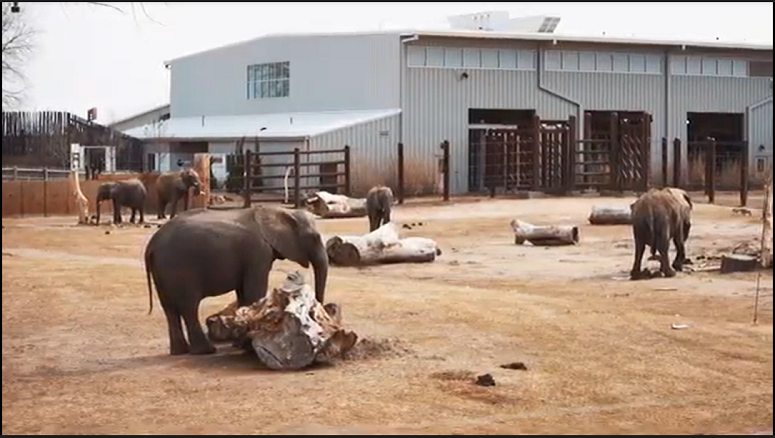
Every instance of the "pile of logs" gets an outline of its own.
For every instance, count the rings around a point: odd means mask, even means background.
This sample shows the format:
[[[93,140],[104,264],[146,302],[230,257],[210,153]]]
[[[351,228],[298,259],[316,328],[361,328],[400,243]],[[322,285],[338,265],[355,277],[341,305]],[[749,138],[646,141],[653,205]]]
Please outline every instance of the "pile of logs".
[[[322,218],[350,218],[363,217],[367,216],[366,203],[366,198],[351,198],[344,195],[333,194],[323,191],[319,191],[306,198],[306,207],[308,211]]]
[[[303,275],[296,271],[288,275],[283,285],[270,291],[265,298],[250,306],[239,308],[236,302],[206,319],[209,338],[214,342],[232,342],[236,345],[254,351],[261,362],[270,369],[286,371],[302,369],[316,362],[327,362],[341,357],[353,348],[358,339],[357,334],[342,329],[341,310],[334,304],[323,305],[316,300],[314,290],[305,283]]]
[[[515,235],[515,245],[522,245],[526,242],[530,243],[534,246],[562,246],[578,244],[580,239],[578,226],[564,225],[538,226],[516,219],[511,221],[510,225]]]
[[[339,266],[363,266],[379,264],[400,263],[422,263],[433,262],[437,256],[442,254],[436,242],[431,239],[418,237],[400,238],[394,223],[390,222],[372,232],[361,236],[333,236],[326,241],[326,248],[330,263]]]

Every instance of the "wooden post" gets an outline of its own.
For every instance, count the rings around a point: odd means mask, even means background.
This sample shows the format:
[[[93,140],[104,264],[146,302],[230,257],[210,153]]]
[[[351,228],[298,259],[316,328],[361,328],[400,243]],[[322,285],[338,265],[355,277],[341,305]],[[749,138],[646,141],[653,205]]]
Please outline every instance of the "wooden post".
[[[200,195],[193,198],[191,206],[195,208],[206,208],[209,206],[210,192],[210,153],[195,153],[192,165],[193,169],[199,175],[202,186]]]
[[[441,147],[443,154],[442,164],[443,168],[443,201],[450,201],[450,158],[449,143],[446,139],[442,143]]]
[[[708,197],[711,204],[715,203],[716,193],[716,163],[717,159],[716,154],[716,141],[714,140],[710,142],[708,150],[707,168],[708,182]]]
[[[18,179],[18,168],[17,166],[13,166],[13,170],[12,179],[13,181],[17,181]]]
[[[399,142],[398,145],[397,157],[398,173],[397,189],[398,195],[398,203],[403,205],[404,201],[405,191],[405,186],[404,151],[404,144]]]
[[[661,154],[662,176],[662,187],[669,187],[669,162],[668,139],[663,136],[661,144]]]
[[[245,150],[243,156],[243,208],[249,208],[252,204],[252,154],[250,150]]]
[[[295,147],[294,152],[294,207],[298,209],[301,205],[301,166],[300,149]]]
[[[675,138],[673,142],[673,186],[677,188],[682,188],[684,185],[682,168],[683,170],[682,159],[682,144],[680,138]]]
[[[532,120],[533,146],[532,157],[533,163],[532,170],[533,176],[532,187],[534,191],[539,191],[541,188],[541,156],[542,158],[541,149],[542,151],[540,135],[540,117],[535,114]]]
[[[577,153],[576,155],[578,128],[578,121],[576,116],[569,116],[569,127],[565,158],[565,186],[568,191],[575,191],[576,187],[576,167]]]
[[[742,147],[743,145],[740,170],[740,207],[746,207],[748,203],[749,191],[750,150],[748,141],[744,141]]]
[[[619,118],[618,113],[612,112],[610,116],[609,125],[610,142],[609,163],[609,167],[610,183],[612,188],[617,191],[623,191],[622,182],[620,176],[621,157],[620,153],[619,130]]]
[[[347,197],[351,196],[351,151],[349,145],[344,145],[344,163],[345,161],[344,186],[345,184],[344,192]]]
[[[43,211],[44,217],[48,217],[48,191],[49,171],[48,167],[44,167],[43,172]]]

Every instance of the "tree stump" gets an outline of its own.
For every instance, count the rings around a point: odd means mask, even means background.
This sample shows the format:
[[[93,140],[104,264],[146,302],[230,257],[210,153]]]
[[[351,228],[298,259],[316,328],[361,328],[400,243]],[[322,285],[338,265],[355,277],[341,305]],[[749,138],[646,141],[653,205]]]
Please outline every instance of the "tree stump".
[[[566,225],[538,226],[516,219],[511,221],[510,225],[515,235],[515,245],[522,245],[526,242],[530,242],[534,246],[559,246],[574,245],[579,243],[579,231],[577,226]]]
[[[433,262],[441,253],[436,242],[427,238],[413,237],[400,239],[396,227],[392,221],[372,232],[362,236],[335,236],[328,239],[326,245],[329,261],[333,264],[339,266],[362,266],[378,264],[401,263],[424,263]]]
[[[320,217],[325,218],[348,218],[363,217],[367,216],[366,203],[366,198],[351,198],[344,195],[333,194],[323,191],[315,193],[306,199],[307,210]]]
[[[630,206],[622,207],[597,206],[593,206],[592,211],[589,217],[589,223],[592,225],[631,225],[632,223]]]
[[[736,254],[722,256],[720,272],[723,274],[738,272],[749,272],[757,270],[759,267],[759,261],[757,257],[748,255]]]
[[[332,304],[325,306],[316,301],[313,288],[306,284],[302,275],[297,270],[288,275],[283,285],[270,291],[265,298],[250,306],[238,307],[236,303],[232,303],[220,312],[207,318],[208,335],[213,342],[232,341],[237,345],[252,348],[261,362],[273,370],[285,371],[298,370],[320,361],[330,361],[347,353],[355,344],[358,338],[355,333],[343,329],[341,323],[341,313],[336,305]]]

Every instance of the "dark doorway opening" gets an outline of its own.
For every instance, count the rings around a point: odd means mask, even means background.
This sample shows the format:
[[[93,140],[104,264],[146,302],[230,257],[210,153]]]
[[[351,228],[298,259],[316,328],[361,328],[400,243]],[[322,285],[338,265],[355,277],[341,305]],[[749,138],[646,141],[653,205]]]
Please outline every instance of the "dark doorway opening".
[[[87,179],[96,179],[98,176],[106,171],[106,149],[102,147],[83,147],[84,159],[84,165]]]
[[[156,154],[154,153],[148,153],[147,155],[146,166],[146,170],[150,172],[154,172],[157,168],[156,161]]]
[[[537,111],[533,110],[513,109],[509,110],[503,109],[468,109],[468,124],[471,125],[528,125],[535,115]]]
[[[704,186],[706,181],[709,177],[710,167],[706,166],[709,158],[708,149],[715,143],[715,162],[712,167],[715,173],[717,187],[724,189],[736,188],[739,184],[742,161],[748,143],[744,141],[745,135],[744,113],[699,113],[689,112],[686,119],[687,129],[687,150],[689,169],[689,183],[693,186]]]

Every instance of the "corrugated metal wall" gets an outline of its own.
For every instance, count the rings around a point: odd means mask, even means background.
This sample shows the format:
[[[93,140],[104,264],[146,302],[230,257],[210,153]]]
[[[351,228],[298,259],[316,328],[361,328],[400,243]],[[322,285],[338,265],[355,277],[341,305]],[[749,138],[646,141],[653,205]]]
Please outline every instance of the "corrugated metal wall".
[[[351,149],[351,180],[353,196],[364,196],[371,187],[378,184],[388,185],[395,190],[397,186],[397,156],[399,137],[400,115],[392,116],[324,134],[310,139],[310,150],[333,150],[342,149],[345,145],[349,145]],[[327,154],[323,155],[314,155],[308,158],[310,162],[321,162],[332,161],[341,159],[341,154]],[[317,166],[309,166],[306,173],[313,174],[319,174]],[[303,184],[307,186],[317,185],[320,181],[307,181]]]
[[[752,149],[752,165],[751,169],[755,172],[757,177],[761,177],[772,166],[773,150],[773,101],[771,95],[769,99],[750,111],[748,123],[750,145]],[[758,168],[757,163],[759,159],[764,159],[764,169]],[[762,146],[764,150],[759,150]]]

